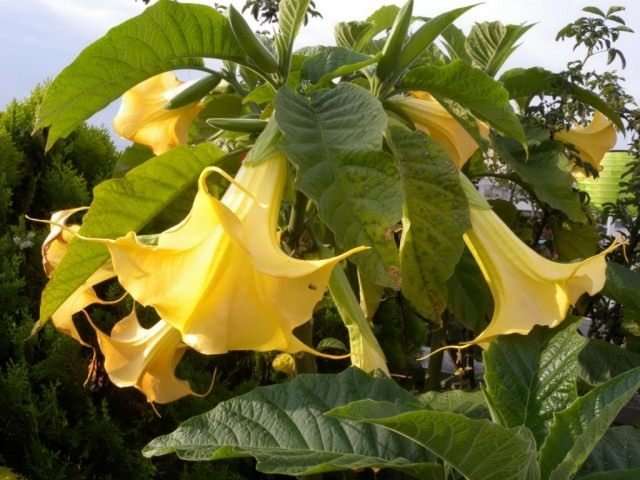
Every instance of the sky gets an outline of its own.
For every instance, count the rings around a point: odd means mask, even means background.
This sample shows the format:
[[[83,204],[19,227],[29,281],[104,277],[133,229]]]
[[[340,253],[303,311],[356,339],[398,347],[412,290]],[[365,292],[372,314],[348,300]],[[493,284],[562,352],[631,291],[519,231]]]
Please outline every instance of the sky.
[[[79,54],[82,49],[105,34],[110,28],[142,12],[146,5],[140,0],[0,0],[0,111],[13,99],[25,98],[38,83],[45,79],[54,77]],[[627,81],[626,86],[629,93],[640,100],[640,54],[638,50],[640,30],[640,2],[636,0],[486,0],[457,19],[456,25],[466,31],[476,22],[499,20],[505,23],[533,23],[537,24],[522,38],[522,44],[509,60],[505,68],[541,66],[553,71],[564,69],[567,62],[582,52],[572,52],[573,42],[554,42],[557,31],[571,21],[583,15],[582,8],[586,6],[596,6],[604,10],[613,5],[625,6],[626,10],[620,13],[628,25],[638,33],[624,34],[617,46],[627,55],[627,68],[621,72],[618,61],[614,66]],[[362,20],[382,5],[394,4],[401,5],[405,0],[315,0],[316,8],[323,14],[323,19],[312,19],[297,38],[296,47],[320,44],[333,44],[333,26],[340,21]],[[414,0],[414,15],[433,16],[451,9],[472,4],[478,0]],[[90,122],[109,127],[118,107],[118,100],[92,118]],[[246,0],[216,0],[221,4],[233,3],[240,10]],[[595,59],[591,66],[595,70],[606,68],[604,59]],[[193,74],[184,71],[178,75],[183,79],[193,78]],[[194,2],[213,5],[214,1],[198,0]],[[124,146],[125,142],[117,140],[118,146]],[[625,146],[622,140],[617,147]]]

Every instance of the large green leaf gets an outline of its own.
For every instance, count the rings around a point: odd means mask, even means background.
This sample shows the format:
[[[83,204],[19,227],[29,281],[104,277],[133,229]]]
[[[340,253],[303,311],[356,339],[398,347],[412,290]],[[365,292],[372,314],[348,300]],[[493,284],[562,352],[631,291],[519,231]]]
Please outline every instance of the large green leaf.
[[[485,419],[477,420],[455,413],[426,410],[418,410],[409,406],[369,400],[363,400],[332,410],[330,414],[346,419],[357,420],[382,426],[407,437],[437,455],[467,478],[475,480],[538,480],[539,476],[536,454],[535,441],[530,431],[523,427],[508,429]]]
[[[501,157],[534,192],[538,199],[563,212],[572,220],[577,222],[584,221],[585,215],[581,206],[578,194],[571,188],[574,180],[570,172],[571,165],[565,155],[562,146],[556,142],[546,141],[530,147],[528,155],[520,145],[510,139],[496,138],[494,144]]]
[[[360,399],[368,398],[406,403],[413,402],[413,397],[389,379],[370,377],[354,367],[339,374],[315,375],[299,375],[289,383],[257,388],[248,393],[224,402],[208,412],[185,421],[172,433],[154,439],[142,451],[148,457],[174,453],[186,460],[213,460],[253,456],[257,461],[257,470],[268,473],[300,475],[360,468],[394,468],[425,478],[441,478],[441,469],[431,463],[435,458],[413,443],[382,428],[338,419],[323,414],[330,409]]]
[[[540,451],[540,464],[542,476],[542,480],[564,480],[573,476],[578,470],[605,433],[619,411],[630,399],[640,386],[640,367],[624,373],[596,387],[588,393],[574,402],[571,406],[562,412],[556,413],[547,438]]]
[[[202,67],[202,57],[218,58],[241,63],[247,63],[244,53],[236,41],[225,17],[211,7],[163,0],[145,10],[142,14],[110,30],[106,35],[83,50],[73,62],[60,73],[50,86],[39,112],[37,128],[50,127],[47,142],[47,148],[51,147],[56,140],[67,135],[85,120],[117,98],[124,92],[138,83],[152,76],[169,70]]]
[[[578,354],[587,341],[576,332],[573,321],[563,328],[554,330],[536,326],[529,335],[503,335],[484,352],[486,390],[484,390],[496,421],[506,427],[527,426],[533,433],[539,446],[546,437],[554,413],[564,409],[577,398],[576,378],[579,372]]]
[[[354,85],[344,83],[331,90],[325,89],[312,92],[309,98],[299,96],[284,88],[279,91],[275,101],[277,123],[284,136],[283,149],[297,167],[297,187],[317,204],[320,218],[333,231],[339,245],[346,249],[362,245],[371,246],[370,250],[361,253],[352,258],[366,276],[381,285],[398,288],[399,277],[398,257],[393,232],[401,216],[402,197],[397,174],[392,157],[381,151],[382,135],[387,123],[387,117],[379,102],[367,91]]]
[[[439,323],[440,317],[447,304],[447,292],[446,283],[453,273],[464,248],[462,236],[470,227],[467,202],[459,182],[459,175],[455,167],[441,147],[422,132],[412,131],[399,127],[390,127],[388,139],[400,174],[404,196],[403,231],[400,246],[400,263],[403,295],[410,301],[420,314]]]
[[[468,110],[476,117],[487,122],[501,133],[516,140],[522,144],[526,144],[525,134],[519,121],[509,102],[509,95],[507,90],[498,82],[482,71],[461,60],[455,60],[445,66],[422,66],[409,71],[401,80],[400,87],[407,90],[423,90],[428,92],[438,99],[442,98],[451,100]]]
[[[589,341],[585,348],[580,352],[579,359],[581,366],[581,377],[587,382],[593,385],[602,383],[624,372],[636,367],[640,367],[640,354],[626,349],[622,347],[600,340],[595,339]]]
[[[480,390],[472,391],[452,390],[441,392],[429,391],[417,397],[418,402],[422,405],[432,410],[463,414],[470,418],[481,419],[483,418],[490,419],[490,414],[483,392]]]
[[[615,124],[619,131],[624,131],[624,127],[619,116],[605,101],[589,90],[580,87],[566,80],[559,75],[538,67],[525,69],[519,68],[509,70],[502,75],[500,80],[509,92],[510,97],[518,101],[522,107],[526,107],[532,97],[537,94],[556,95],[567,95],[591,106],[605,115]]]
[[[640,336],[640,272],[631,270],[617,263],[608,263],[606,274],[607,280],[603,292],[603,294],[623,305],[624,311],[624,318],[623,327],[635,335]]]
[[[466,41],[466,50],[472,59],[474,64],[483,70],[493,78],[500,68],[517,47],[516,42],[534,25],[504,25],[498,21],[493,22],[488,22],[476,23],[470,31]]]
[[[94,189],[94,199],[88,212],[84,218],[80,233],[86,237],[107,238],[115,238],[131,231],[139,231],[175,200],[189,190],[195,188],[197,179],[204,167],[220,161],[226,154],[210,144],[203,144],[195,147],[180,147],[148,160],[141,165],[129,171],[124,178],[105,181]],[[43,291],[40,309],[40,325],[47,321],[63,302],[94,272],[108,260],[109,254],[105,246],[75,239],[69,245],[67,253]]]
[[[589,474],[597,472],[614,471],[627,471],[635,469],[640,469],[640,431],[636,428],[629,426],[610,427],[593,450],[576,477],[581,478]],[[627,479],[636,478],[632,474],[628,473]]]

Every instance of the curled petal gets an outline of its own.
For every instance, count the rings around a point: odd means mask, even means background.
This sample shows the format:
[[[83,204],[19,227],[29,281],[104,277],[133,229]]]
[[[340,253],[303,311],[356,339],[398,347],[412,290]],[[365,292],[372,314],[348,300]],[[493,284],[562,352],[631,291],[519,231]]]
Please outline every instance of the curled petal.
[[[476,141],[441,104],[426,92],[415,92],[409,97],[399,95],[392,97],[389,101],[399,106],[413,122],[416,129],[424,132],[435,140],[448,154],[458,169],[462,167],[478,148]],[[489,127],[484,123],[477,120],[477,125],[482,136],[489,137]]]
[[[113,122],[114,129],[120,136],[138,143],[150,146],[156,155],[164,153],[172,148],[187,143],[189,127],[203,107],[201,103],[197,102],[174,109],[165,109],[166,103],[190,85],[179,80],[173,72],[166,72],[148,79],[129,90],[123,95],[121,107]]]
[[[99,303],[103,304],[110,303],[99,298],[94,290],[94,286],[116,276],[109,261],[90,276],[79,288],[75,290],[53,314],[51,319],[56,329],[70,336],[83,345],[88,346],[84,341],[77,330],[73,321],[73,315],[80,312],[93,303]],[[73,236],[73,232],[77,232],[79,225],[67,225],[67,222],[72,215],[87,208],[79,208],[56,212],[52,215],[50,223],[50,232],[42,246],[42,255],[43,267],[47,276],[51,277],[55,269],[59,265],[67,251],[69,242]],[[36,330],[42,326],[38,323],[35,328]]]
[[[200,177],[199,186],[191,212],[180,224],[156,236],[151,244],[132,233],[115,240],[93,239],[108,246],[119,281],[138,303],[147,306],[153,306],[164,321],[181,333],[183,342],[203,354],[220,354],[231,350],[282,351],[292,353],[308,351],[319,354],[292,335],[293,329],[307,322],[311,318],[314,307],[323,296],[333,267],[341,260],[364,247],[325,260],[302,260],[289,257],[280,249],[276,225],[286,174],[286,159],[279,155],[268,159],[254,167],[243,165],[222,199],[218,201],[207,193],[206,178],[215,168],[206,169]]]
[[[594,295],[602,289],[605,282],[606,256],[617,244],[598,254],[582,261],[571,263],[554,262],[539,255],[520,240],[499,218],[479,195],[465,177],[463,184],[470,199],[470,217],[472,228],[464,236],[464,240],[477,262],[490,288],[494,301],[494,314],[487,328],[470,343],[485,344],[504,334],[528,334],[535,325],[555,327],[564,320],[570,307],[584,294]]]
[[[193,393],[188,381],[179,379],[175,375],[175,369],[187,349],[181,341],[179,332],[161,319],[152,327],[147,329],[140,326],[135,310],[126,317],[118,322],[113,328],[109,336],[94,326],[103,355],[105,369],[111,381],[118,387],[135,387],[143,393],[149,402],[160,403],[168,403]]]
[[[560,131],[555,134],[555,138],[572,145],[576,148],[578,154],[583,161],[588,163],[597,171],[602,170],[601,161],[605,154],[615,145],[617,138],[615,129],[611,121],[606,118],[602,113],[596,111],[590,124],[586,126],[575,126],[568,130]],[[586,176],[583,168],[576,167],[573,171],[574,176],[581,177]]]

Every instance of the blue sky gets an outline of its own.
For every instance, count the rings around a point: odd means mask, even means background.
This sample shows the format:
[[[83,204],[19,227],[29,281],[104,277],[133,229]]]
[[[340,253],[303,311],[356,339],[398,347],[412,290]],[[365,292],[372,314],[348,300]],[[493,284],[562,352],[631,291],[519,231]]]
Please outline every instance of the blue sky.
[[[139,0],[0,0],[0,58],[3,71],[0,77],[0,110],[14,98],[25,98],[37,83],[48,77],[53,77],[76,57],[83,48],[104,34],[111,27],[141,12],[146,6]],[[525,35],[523,44],[509,61],[507,67],[526,67],[538,65],[554,71],[560,70],[573,55],[571,42],[558,43],[554,41],[556,32],[568,22],[582,15],[581,7],[593,5],[605,10],[612,5],[625,5],[627,10],[622,13],[628,25],[638,33],[625,35],[618,46],[626,53],[628,66],[621,74],[626,78],[628,91],[640,100],[640,54],[638,50],[640,30],[640,2],[625,0],[612,1],[581,0],[486,0],[461,18],[456,24],[466,30],[475,22],[499,19],[505,23],[538,23]],[[362,19],[381,5],[405,3],[399,0],[316,0],[317,7],[324,16],[323,20],[313,19],[298,38],[298,46],[332,42],[333,25],[340,21]],[[431,16],[456,7],[472,4],[475,0],[414,0],[414,10],[417,15]],[[93,118],[92,122],[110,127],[111,119],[117,110],[117,102]],[[599,61],[592,64],[594,69],[603,67],[605,62]],[[235,7],[242,7],[244,0],[232,0]],[[182,73],[181,78],[189,78],[188,74]],[[197,3],[213,4],[213,2],[199,1]]]

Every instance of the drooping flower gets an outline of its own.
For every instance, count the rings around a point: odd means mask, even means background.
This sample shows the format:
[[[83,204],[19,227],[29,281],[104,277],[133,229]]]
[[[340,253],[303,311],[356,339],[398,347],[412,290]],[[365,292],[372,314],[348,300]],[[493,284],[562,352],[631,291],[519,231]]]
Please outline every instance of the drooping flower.
[[[594,295],[602,289],[605,282],[606,254],[617,247],[615,243],[608,249],[596,255],[575,263],[559,263],[544,258],[528,247],[504,224],[465,176],[461,174],[462,184],[470,203],[470,219],[472,227],[464,236],[464,240],[477,262],[488,284],[494,300],[494,313],[489,325],[471,343],[483,345],[490,342],[500,335],[513,333],[528,334],[535,325],[555,327],[564,320],[570,307],[584,294]]]
[[[188,347],[182,343],[179,331],[167,324],[164,320],[160,320],[148,329],[141,327],[134,309],[129,315],[115,324],[109,336],[94,326],[100,347],[104,357],[104,367],[111,381],[118,387],[134,387],[141,391],[150,403],[169,403],[187,395],[194,394],[188,381],[179,379],[175,376],[175,369]]]
[[[390,102],[400,107],[404,112],[414,123],[416,129],[424,132],[433,138],[448,154],[459,170],[477,149],[478,145],[474,139],[442,105],[429,94],[425,92],[413,92],[411,96],[405,96],[397,95],[389,99]],[[489,128],[484,122],[476,121],[480,133],[483,137],[487,137],[489,133]]]
[[[54,313],[51,318],[53,325],[60,331],[70,336],[82,344],[87,345],[82,339],[73,322],[73,315],[82,311],[90,305],[96,303],[105,304],[110,302],[103,300],[96,294],[94,286],[116,276],[110,261],[95,272],[78,288],[70,295]],[[73,232],[79,231],[79,225],[67,225],[67,222],[72,215],[87,208],[79,208],[55,212],[51,217],[50,232],[43,243],[41,251],[44,270],[46,275],[50,278],[67,251],[68,244],[73,237]],[[38,330],[41,326],[39,321],[33,329]]]
[[[611,121],[604,115],[600,112],[596,111],[589,125],[585,126],[577,126],[555,133],[554,137],[575,147],[579,156],[584,162],[588,163],[597,171],[602,170],[601,161],[604,156],[615,144],[617,139],[615,127]],[[572,172],[575,177],[584,177],[585,173],[584,169],[576,166]]]
[[[341,260],[365,247],[357,248],[336,257],[320,260],[302,260],[289,257],[280,249],[277,221],[286,174],[286,158],[277,154],[254,167],[243,165],[220,201],[214,198],[207,191],[206,178],[214,171],[222,173],[214,167],[206,168],[199,178],[198,189],[191,212],[179,225],[152,237],[140,237],[132,232],[118,239],[87,239],[105,244],[110,251],[115,272],[121,284],[138,303],[153,307],[164,321],[179,332],[184,343],[204,354],[219,354],[232,350],[281,351],[293,353],[313,350],[295,337],[291,331],[309,320],[315,305],[321,299],[333,267]]]
[[[155,154],[159,155],[177,146],[187,143],[189,127],[203,107],[199,101],[174,109],[164,108],[170,100],[183,90],[190,84],[180,81],[173,72],[165,72],[144,81],[124,93],[120,109],[113,122],[114,130],[121,136],[140,144],[149,145]]]

